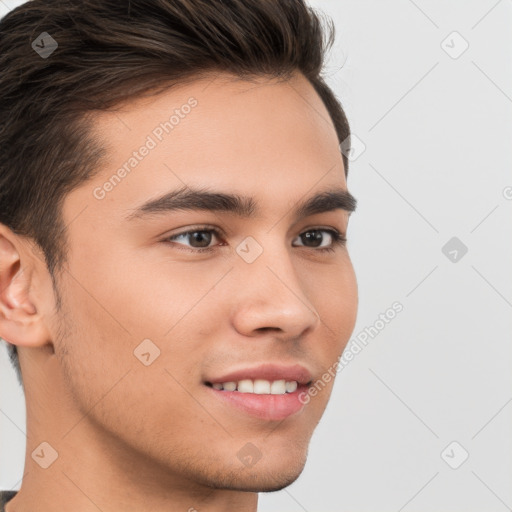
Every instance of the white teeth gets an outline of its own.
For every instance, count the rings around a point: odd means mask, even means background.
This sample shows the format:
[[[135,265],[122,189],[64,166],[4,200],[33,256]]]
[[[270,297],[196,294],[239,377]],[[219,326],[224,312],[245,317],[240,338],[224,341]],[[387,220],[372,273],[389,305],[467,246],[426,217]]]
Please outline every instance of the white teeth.
[[[237,390],[240,392],[245,393],[253,393],[254,391],[254,386],[253,381],[249,379],[245,379],[238,382]]]
[[[287,393],[291,393],[297,390],[298,384],[296,381],[288,381],[282,380],[270,381],[262,379],[255,379],[254,381],[250,379],[244,379],[237,382],[213,383],[212,387],[217,390],[236,391],[243,393],[266,394],[281,395]]]
[[[253,392],[256,394],[270,394],[271,384],[268,380],[257,379],[254,381],[254,385]]]
[[[286,382],[286,392],[290,393],[295,391],[297,388],[297,383],[296,381],[292,381],[290,382]]]
[[[272,382],[272,383],[270,387],[270,393],[273,394],[284,394],[286,391],[286,384],[285,380],[279,380]]]
[[[222,383],[223,389],[229,391],[235,391],[237,387],[237,383],[235,382],[225,382],[227,383]]]

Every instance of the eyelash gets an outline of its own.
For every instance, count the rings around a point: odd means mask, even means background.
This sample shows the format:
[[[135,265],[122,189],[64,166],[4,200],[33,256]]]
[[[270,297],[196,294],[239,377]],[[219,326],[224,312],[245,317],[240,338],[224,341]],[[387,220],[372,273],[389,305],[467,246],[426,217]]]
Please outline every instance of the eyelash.
[[[333,240],[331,246],[328,247],[318,248],[311,247],[312,250],[323,253],[335,252],[336,248],[344,246],[347,241],[346,237],[336,230],[324,228],[313,228],[305,231],[298,236],[300,236],[310,232],[320,231],[329,233]],[[201,226],[184,232],[173,235],[164,239],[164,243],[173,243],[172,240],[182,236],[188,235],[199,232],[212,232],[217,238],[221,238],[222,234],[216,229],[205,226]],[[179,249],[194,253],[205,253],[212,252],[215,248],[215,246],[211,247],[199,248],[190,248],[184,247]],[[181,246],[183,244],[177,244]]]

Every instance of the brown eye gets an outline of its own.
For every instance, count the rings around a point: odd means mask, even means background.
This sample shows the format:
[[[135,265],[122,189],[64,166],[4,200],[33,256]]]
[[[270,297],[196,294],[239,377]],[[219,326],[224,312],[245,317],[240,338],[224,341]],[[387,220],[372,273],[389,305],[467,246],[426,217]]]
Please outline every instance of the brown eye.
[[[212,236],[211,232],[205,231],[196,231],[194,232],[190,232],[184,235],[189,237],[189,241],[191,242],[193,247],[200,248],[208,247],[212,240]]]
[[[303,246],[321,251],[334,251],[336,246],[341,246],[345,244],[346,238],[342,234],[335,230],[331,229],[314,229],[304,232],[298,237],[305,242]],[[325,235],[321,233],[328,233],[329,237],[327,240],[329,243],[329,238],[332,241],[325,246],[321,245],[325,238]]]
[[[192,252],[206,252],[211,251],[215,248],[210,245],[214,237],[221,237],[217,230],[211,229],[197,229],[180,233],[166,238],[165,241],[173,243],[177,243],[177,245],[184,246],[184,250],[188,250]],[[180,242],[175,242],[178,240],[184,240],[188,241],[188,245]]]

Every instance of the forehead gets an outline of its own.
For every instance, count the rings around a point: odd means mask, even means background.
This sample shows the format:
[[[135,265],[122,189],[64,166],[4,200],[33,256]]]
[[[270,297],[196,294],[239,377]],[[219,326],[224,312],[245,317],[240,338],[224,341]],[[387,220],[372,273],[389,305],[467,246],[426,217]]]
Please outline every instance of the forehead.
[[[335,130],[325,106],[308,81],[300,74],[295,74],[289,81],[281,82],[262,77],[248,82],[225,74],[207,76],[169,89],[153,97],[142,98],[119,105],[115,111],[98,113],[94,119],[93,133],[106,148],[107,156],[104,166],[91,182],[70,193],[63,214],[69,219],[87,204],[100,216],[112,208],[121,215],[131,210],[145,198],[158,196],[167,191],[188,186],[206,186],[242,193],[267,200],[267,208],[287,199],[293,200],[315,188],[322,189],[330,185],[346,188],[343,164]],[[104,196],[100,199],[93,192],[99,188]]]

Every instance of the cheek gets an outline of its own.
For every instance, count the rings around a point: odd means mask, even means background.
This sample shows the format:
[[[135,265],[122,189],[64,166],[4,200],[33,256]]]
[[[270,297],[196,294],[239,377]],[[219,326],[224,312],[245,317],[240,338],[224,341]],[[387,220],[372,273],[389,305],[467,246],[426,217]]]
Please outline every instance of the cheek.
[[[323,372],[319,379],[313,383],[305,399],[309,399],[309,407],[316,412],[312,415],[320,420],[329,399],[337,376],[337,363],[353,332],[356,322],[358,306],[358,293],[356,276],[348,255],[342,264],[334,266],[324,270],[308,274],[308,297],[320,316],[321,322],[317,336],[318,344],[315,349],[315,355],[321,363]]]
[[[216,325],[213,308],[218,302],[218,292],[206,294],[223,272],[206,272],[201,276],[191,270],[178,272],[176,264],[159,265],[159,272],[154,265],[144,264],[128,266],[128,262],[118,258],[118,265],[105,265],[97,269],[81,287],[84,278],[68,279],[63,290],[65,307],[63,318],[68,322],[65,344],[68,353],[63,355],[63,363],[72,386],[80,397],[80,405],[84,413],[96,404],[114,384],[118,393],[125,394],[120,403],[132,403],[132,411],[144,410],[144,405],[156,399],[154,414],[157,410],[169,408],[170,402],[183,400],[183,408],[191,398],[183,395],[183,390],[172,377],[184,384],[193,386],[200,382],[199,367],[194,362],[201,361],[204,348],[199,341],[205,337],[198,332],[201,326]],[[151,363],[146,367],[142,360],[147,352]],[[155,395],[155,390],[162,390],[162,396]]]
[[[318,268],[316,273],[309,271],[307,281],[308,293],[311,303],[317,311],[322,321],[320,328],[331,341],[329,345],[332,349],[332,354],[339,355],[347,343],[354,329],[357,316],[358,302],[358,292],[356,276],[348,254],[345,253],[340,264]],[[334,338],[335,343],[331,343]]]
[[[339,316],[340,328],[344,342],[343,349],[348,341],[354,329],[357,317],[358,305],[358,289],[356,275],[349,259],[348,264],[344,267],[340,277],[340,286],[337,291],[333,291],[333,295],[338,296],[337,308],[337,312]]]
[[[187,325],[198,326],[197,319],[212,317],[210,300],[213,294],[217,300],[227,294],[225,282],[222,278],[230,270],[230,264],[225,262],[211,264],[199,261],[192,262],[174,261],[169,257],[165,257],[165,251],[157,248],[145,257],[141,256],[135,264],[132,255],[120,258],[103,279],[109,279],[112,284],[112,295],[106,295],[111,312],[130,333],[134,339],[152,338],[166,340],[174,336]]]
[[[197,402],[191,399],[188,390],[194,394],[197,390],[198,383],[194,361],[201,359],[197,348],[188,344],[180,332],[177,336],[153,337],[160,353],[147,367],[133,352],[143,339],[126,331],[90,297],[78,288],[69,285],[70,300],[64,295],[65,308],[63,318],[69,320],[61,330],[65,340],[56,342],[56,352],[62,367],[65,384],[73,398],[74,407],[96,427],[112,433],[118,438],[144,451],[149,450],[149,445],[158,443],[147,441],[155,436],[171,450],[173,445],[172,440],[178,436],[184,442],[195,435],[190,422],[194,419],[215,433],[215,425]],[[140,332],[162,332],[152,324],[153,318],[149,317],[144,320],[148,325],[139,327]],[[124,295],[125,301],[130,302],[130,297]],[[153,349],[149,345],[149,351],[153,357]],[[151,334],[144,338],[151,339]],[[112,299],[111,306],[116,302]]]

